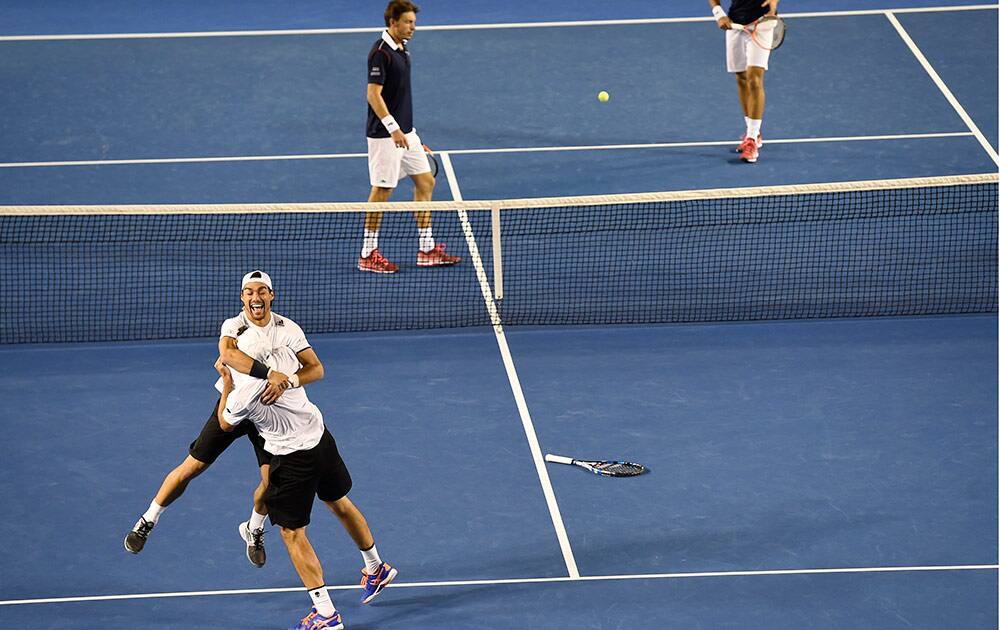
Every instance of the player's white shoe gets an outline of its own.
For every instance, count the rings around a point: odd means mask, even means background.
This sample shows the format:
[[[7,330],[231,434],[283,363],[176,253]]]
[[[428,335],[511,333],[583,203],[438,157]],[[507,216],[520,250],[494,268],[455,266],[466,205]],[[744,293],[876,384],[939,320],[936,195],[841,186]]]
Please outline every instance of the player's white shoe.
[[[264,566],[266,561],[266,555],[263,540],[264,531],[263,527],[253,530],[249,530],[249,521],[245,521],[239,525],[239,534],[246,544],[246,555],[251,564],[259,568]]]

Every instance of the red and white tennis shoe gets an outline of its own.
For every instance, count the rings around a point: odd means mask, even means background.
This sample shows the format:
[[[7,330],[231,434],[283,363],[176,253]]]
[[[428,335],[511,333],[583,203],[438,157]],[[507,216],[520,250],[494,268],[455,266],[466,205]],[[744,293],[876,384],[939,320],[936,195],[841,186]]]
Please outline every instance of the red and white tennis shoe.
[[[418,251],[417,258],[417,266],[427,267],[446,266],[454,265],[460,262],[461,258],[457,256],[448,255],[445,251],[447,245],[440,243],[428,252]]]
[[[385,274],[390,274],[398,271],[398,266],[384,258],[381,254],[378,249],[374,249],[367,257],[359,257],[357,267],[359,271],[362,271]]]
[[[736,153],[741,153],[742,145],[748,135],[744,132],[740,139],[739,143],[734,150]],[[758,134],[756,141],[756,145],[759,150],[763,145],[762,135]]]
[[[745,138],[740,146],[741,160],[747,163],[756,163],[759,153],[758,146],[755,140],[751,138]]]

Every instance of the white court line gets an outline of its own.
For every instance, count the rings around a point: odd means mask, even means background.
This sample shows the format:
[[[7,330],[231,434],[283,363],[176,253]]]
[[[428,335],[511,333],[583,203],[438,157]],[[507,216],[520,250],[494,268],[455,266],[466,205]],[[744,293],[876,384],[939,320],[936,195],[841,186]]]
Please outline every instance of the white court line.
[[[0,163],[0,168],[31,168],[54,167],[137,165],[195,163],[337,159],[346,158],[366,158],[368,153],[341,153],[337,154],[299,154],[244,156],[229,156],[104,160],[13,162]],[[706,147],[733,145],[738,141],[730,140],[653,143],[528,147],[464,149],[446,150],[440,152],[454,155],[580,151]],[[837,142],[882,141],[963,137],[975,135],[972,131],[932,133],[798,138],[767,138],[767,144],[791,144]]]
[[[147,33],[38,35],[22,35],[0,36],[0,41],[33,41],[188,38],[318,35],[364,33],[379,33],[384,27],[354,27],[353,28],[214,31],[172,32]],[[420,31],[450,31],[496,29],[634,25],[700,22],[711,22],[716,19],[711,15],[695,17],[654,18],[536,22],[418,26]],[[883,15],[887,9],[870,9],[820,12],[781,13],[783,18],[837,17],[852,16]],[[946,12],[997,9],[997,4],[904,8],[891,10],[898,13]]]
[[[995,163],[1000,167],[1000,158],[995,148],[991,145],[965,110],[938,74],[902,25],[891,11],[886,11],[885,15],[922,66],[936,85]]]
[[[893,567],[863,567],[804,569],[668,573],[581,576],[575,577],[521,578],[400,583],[394,582],[387,588],[423,588],[469,586],[514,585],[521,584],[602,581],[746,577],[771,576],[888,573],[997,570],[1000,565],[982,565],[901,566]],[[0,606],[38,604],[170,598],[302,592],[302,586],[290,587],[147,593],[114,595],[82,596],[11,600],[0,600]],[[357,584],[328,586],[327,590],[351,590],[360,588]]]
[[[458,212],[461,221],[486,307],[490,317],[495,336],[516,404],[532,457],[570,580],[580,577],[574,556],[542,454],[514,364],[506,340],[503,328],[466,211],[461,208]],[[453,197],[455,201],[462,201],[462,195],[448,152],[442,152],[441,158]]]

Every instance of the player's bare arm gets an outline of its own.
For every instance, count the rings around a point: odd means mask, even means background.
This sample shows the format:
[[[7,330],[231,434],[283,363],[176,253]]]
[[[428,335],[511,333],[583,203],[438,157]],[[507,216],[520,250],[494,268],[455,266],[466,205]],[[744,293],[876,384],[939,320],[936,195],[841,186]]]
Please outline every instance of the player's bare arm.
[[[367,101],[378,118],[382,119],[391,114],[382,96],[383,86],[376,83],[367,83]],[[397,147],[408,148],[408,142],[404,133],[399,129],[395,129],[391,135]]]
[[[325,373],[324,368],[313,348],[308,348],[296,354],[301,366],[294,375],[289,375],[283,383],[272,383],[270,379],[268,384],[261,396],[261,402],[265,404],[271,404],[277,400],[285,389],[296,386],[302,386],[322,379]],[[279,371],[274,373],[283,376]]]
[[[219,352],[221,361],[230,368],[244,374],[251,375],[255,363],[254,359],[240,350],[237,346],[237,338],[229,337],[221,337],[219,344]],[[270,395],[261,399],[266,404],[272,404],[279,398],[282,392],[292,386],[287,375],[275,370],[269,370],[267,376],[268,386],[264,393],[266,394],[270,391]]]
[[[774,16],[777,14],[777,10],[779,2],[779,0],[764,0],[760,6],[768,8],[766,15],[770,16]]]
[[[720,29],[727,30],[732,29],[732,24],[731,20],[721,7],[720,0],[707,0],[710,8],[717,19],[717,23]]]
[[[234,388],[232,374],[220,356],[217,360],[214,367],[220,375],[222,382],[222,390],[217,412],[217,416],[221,430],[228,432],[232,431],[235,427],[224,420],[224,411],[227,403],[228,397]]]

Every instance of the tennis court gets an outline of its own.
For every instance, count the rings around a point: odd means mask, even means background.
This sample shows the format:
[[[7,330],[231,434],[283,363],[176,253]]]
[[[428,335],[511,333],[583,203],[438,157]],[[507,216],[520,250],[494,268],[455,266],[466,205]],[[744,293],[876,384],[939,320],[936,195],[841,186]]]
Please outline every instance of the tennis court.
[[[0,627],[284,628],[304,613],[308,602],[275,530],[268,533],[267,567],[250,567],[234,526],[245,518],[258,472],[249,445],[240,440],[167,510],[140,556],[125,553],[121,542],[168,470],[181,460],[213,404],[217,326],[238,311],[236,281],[247,269],[264,268],[275,279],[276,311],[300,322],[326,368],[326,379],[309,387],[356,480],[351,496],[368,517],[382,556],[401,571],[395,583],[371,607],[358,604],[359,555],[338,524],[317,505],[309,531],[347,628],[845,628],[989,628],[998,621],[997,6],[921,1],[783,3],[789,39],[772,57],[761,160],[747,166],[733,152],[741,118],[719,33],[705,7],[585,2],[572,7],[441,1],[421,8],[413,51],[416,127],[441,160],[434,206],[435,235],[465,260],[455,268],[419,270],[407,260],[417,239],[409,211],[385,217],[382,238],[387,256],[404,266],[393,278],[355,272],[367,186],[362,58],[378,32],[383,4],[303,2],[288,6],[179,2],[165,8],[110,1],[54,7],[0,6],[0,125],[0,268],[11,281],[0,319],[5,467],[0,483],[9,565],[0,578]],[[651,474],[614,480],[541,460],[547,452],[642,462]]]

